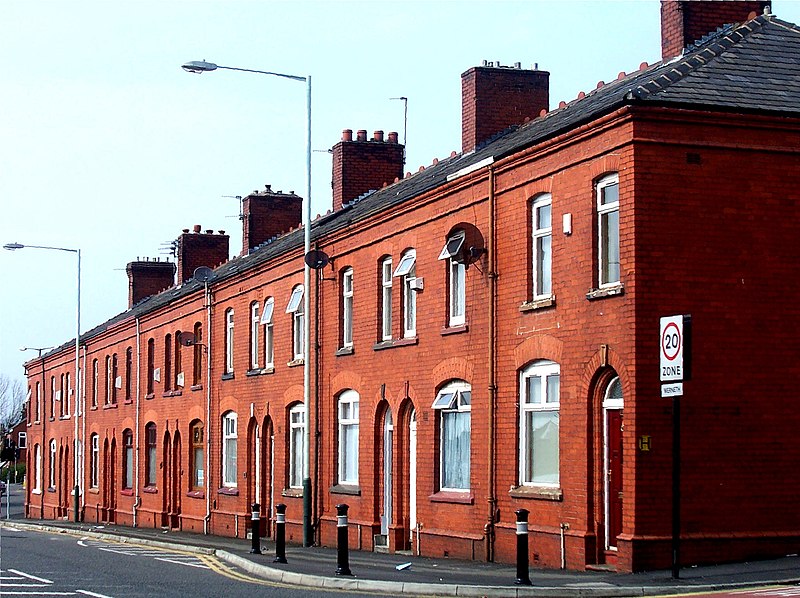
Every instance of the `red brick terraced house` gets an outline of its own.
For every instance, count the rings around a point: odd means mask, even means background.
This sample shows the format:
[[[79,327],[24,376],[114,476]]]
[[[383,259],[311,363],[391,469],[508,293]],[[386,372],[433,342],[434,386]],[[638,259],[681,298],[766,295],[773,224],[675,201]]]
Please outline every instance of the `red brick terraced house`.
[[[311,226],[312,246],[331,258],[304,289],[301,198],[267,188],[244,199],[244,247],[232,260],[225,233],[185,229],[178,240],[177,266],[155,260],[130,263],[130,309],[81,335],[82,396],[74,397],[73,343],[68,342],[28,365],[30,391],[28,518],[72,517],[75,416],[78,420],[79,519],[246,537],[251,503],[259,502],[263,536],[272,535],[275,504],[287,504],[287,539],[302,541],[305,435],[309,427],[313,541],[336,544],[336,504],[349,504],[350,547],[503,562],[515,560],[515,511],[529,510],[531,565],[577,569],[601,565],[632,571],[671,565],[672,401],[662,397],[659,367],[659,318],[680,313],[692,315],[692,375],[681,399],[681,561],[683,565],[784,555],[800,550],[800,454],[795,383],[800,373],[798,231],[800,227],[800,29],[773,16],[765,2],[662,1],[663,59],[550,110],[547,72],[487,63],[463,73],[463,150],[405,177],[398,136],[347,131],[334,147],[334,209]],[[309,421],[304,420],[303,327],[311,328]],[[303,313],[303,294],[310,293],[311,313]]]

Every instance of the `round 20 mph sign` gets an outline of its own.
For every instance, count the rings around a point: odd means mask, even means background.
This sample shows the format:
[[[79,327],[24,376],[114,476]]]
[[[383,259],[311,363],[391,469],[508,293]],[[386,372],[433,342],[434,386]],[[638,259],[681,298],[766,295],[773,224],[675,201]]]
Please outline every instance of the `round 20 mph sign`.
[[[672,381],[681,381],[684,377],[683,350],[684,346],[683,315],[660,317],[660,378],[661,382]]]

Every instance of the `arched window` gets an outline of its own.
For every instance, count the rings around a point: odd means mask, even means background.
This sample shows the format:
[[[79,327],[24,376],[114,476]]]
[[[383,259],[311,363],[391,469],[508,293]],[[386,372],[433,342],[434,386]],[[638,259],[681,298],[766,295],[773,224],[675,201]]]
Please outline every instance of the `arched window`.
[[[55,439],[51,439],[50,443],[49,458],[49,465],[48,469],[49,475],[49,481],[48,488],[54,489],[56,485],[56,477],[57,465],[56,458],[57,444]]]
[[[90,488],[99,488],[99,434],[93,433],[90,438],[91,453],[90,458]]]
[[[234,412],[228,412],[223,416],[222,443],[222,474],[223,486],[230,487],[237,487],[237,453],[238,447],[237,424],[237,414]]]
[[[158,467],[157,458],[157,447],[156,426],[153,422],[146,424],[145,431],[145,485],[148,487],[155,487],[157,483],[157,471]]]
[[[132,489],[134,481],[134,455],[133,434],[131,429],[124,430],[122,435],[123,441],[123,451],[122,455],[123,465],[123,470],[122,489]]]
[[[471,411],[471,386],[464,381],[458,380],[445,385],[438,393],[432,407],[439,412],[438,424],[439,428],[439,490],[464,491],[470,489]]]
[[[560,366],[552,361],[541,360],[533,363],[520,373],[520,412],[519,485],[557,487],[560,482],[559,468]]]
[[[196,420],[191,426],[190,434],[191,442],[190,464],[191,474],[190,486],[192,491],[202,491],[205,484],[204,468],[205,462],[204,427],[202,422]]]
[[[340,394],[338,405],[338,483],[346,485],[358,485],[359,446],[359,394],[351,389]]]
[[[304,473],[305,443],[305,417],[304,404],[298,403],[291,407],[289,411],[289,437],[288,441],[289,447],[289,466],[288,479],[290,488],[302,488]]]

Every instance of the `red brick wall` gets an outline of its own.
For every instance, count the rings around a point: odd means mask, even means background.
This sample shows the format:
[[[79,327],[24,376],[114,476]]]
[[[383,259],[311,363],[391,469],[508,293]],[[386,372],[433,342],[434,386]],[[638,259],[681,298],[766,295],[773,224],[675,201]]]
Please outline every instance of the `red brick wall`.
[[[126,266],[129,282],[129,294],[128,309],[143,299],[156,294],[174,285],[175,279],[176,266],[172,262],[153,261],[139,261],[131,262]]]
[[[750,13],[762,14],[765,6],[770,6],[772,1],[752,0],[661,0],[662,59],[666,60],[681,54],[685,47],[726,24],[742,22],[748,20]]]
[[[246,255],[250,251],[266,241],[299,226],[302,220],[302,198],[292,193],[273,192],[268,186],[265,192],[251,194],[245,197],[242,204],[243,230],[243,240],[242,255]]]
[[[545,71],[522,69],[518,67],[503,67],[499,65],[474,67],[462,74],[462,149],[464,153],[471,151],[478,145],[498,133],[513,125],[523,124],[526,120],[538,117],[541,111],[549,109],[549,73]]]
[[[193,233],[189,233],[188,228],[178,237],[177,274],[177,282],[181,284],[192,278],[195,269],[201,266],[213,268],[229,260],[229,236],[222,231],[215,236],[210,229],[201,234],[199,225],[195,225]]]

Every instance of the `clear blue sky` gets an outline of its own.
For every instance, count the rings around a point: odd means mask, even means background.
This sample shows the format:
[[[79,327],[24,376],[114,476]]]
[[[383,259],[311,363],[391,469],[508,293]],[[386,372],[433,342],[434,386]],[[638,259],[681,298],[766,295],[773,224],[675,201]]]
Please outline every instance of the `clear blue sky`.
[[[660,59],[659,1],[382,1],[360,2],[260,1],[56,2],[4,0],[0,18],[0,103],[0,241],[82,249],[82,328],[84,332],[127,308],[126,264],[140,257],[159,257],[161,247],[195,224],[231,233],[231,254],[241,248],[237,201],[222,196],[244,195],[269,183],[275,189],[305,194],[305,87],[302,83],[260,75],[222,71],[200,75],[186,74],[179,66],[186,61],[205,59],[223,65],[313,76],[313,214],[324,213],[330,206],[331,161],[327,150],[338,141],[344,128],[403,132],[403,104],[389,98],[408,96],[408,171],[460,150],[460,73],[485,60],[538,66],[551,73],[551,108],[640,65]],[[18,348],[55,346],[75,337],[75,260],[72,254],[32,250],[0,251],[0,373],[21,379],[23,362],[37,355]],[[793,0],[774,0],[774,13],[794,23],[800,20],[800,3]]]

